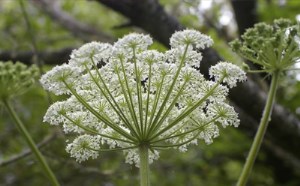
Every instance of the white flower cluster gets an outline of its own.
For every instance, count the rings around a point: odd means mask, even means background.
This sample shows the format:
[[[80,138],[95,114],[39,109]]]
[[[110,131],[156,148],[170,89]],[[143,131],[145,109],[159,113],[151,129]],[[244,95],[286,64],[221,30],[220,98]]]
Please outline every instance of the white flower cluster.
[[[184,46],[188,44],[189,44],[192,46],[193,46],[198,49],[203,49],[212,46],[213,42],[213,41],[209,36],[202,34],[195,30],[185,30],[183,31],[179,31],[174,33],[170,40],[170,44],[172,48],[178,48],[178,46]]]
[[[244,78],[246,76],[244,71],[241,71],[240,68],[235,65],[225,62],[219,62],[218,64],[210,68],[209,72],[210,76],[215,78],[216,81],[218,81],[222,78],[223,78],[223,82],[227,83],[227,85],[231,88],[235,86],[236,86],[237,81]]]
[[[77,158],[75,159],[79,162],[81,162],[86,160],[90,157],[94,159],[98,157],[98,149],[100,148],[101,140],[100,136],[93,136],[85,134],[84,134],[75,139],[72,143],[68,144],[66,148],[67,152],[71,154],[71,157]]]
[[[139,147],[146,146],[149,150],[149,162],[159,158],[159,148],[176,148],[183,152],[187,150],[188,145],[197,143],[202,139],[209,144],[219,135],[219,126],[239,126],[239,120],[235,111],[226,101],[228,89],[235,86],[237,82],[246,80],[245,73],[238,67],[230,63],[222,62],[212,67],[209,73],[213,80],[207,80],[195,68],[199,67],[202,56],[199,50],[212,45],[212,41],[209,37],[194,30],[186,30],[174,33],[170,41],[171,49],[163,53],[147,49],[152,43],[150,36],[136,33],[125,36],[112,45],[105,43],[91,42],[72,52],[70,62],[54,68],[41,77],[43,87],[57,95],[66,94],[71,96],[64,101],[57,102],[50,106],[44,117],[44,121],[54,125],[62,124],[65,133],[77,133],[78,137],[67,146],[67,151],[80,162],[86,160],[90,157],[96,158],[99,152],[111,149],[122,149],[126,155],[126,162],[139,166]],[[106,146],[110,149],[102,149]]]

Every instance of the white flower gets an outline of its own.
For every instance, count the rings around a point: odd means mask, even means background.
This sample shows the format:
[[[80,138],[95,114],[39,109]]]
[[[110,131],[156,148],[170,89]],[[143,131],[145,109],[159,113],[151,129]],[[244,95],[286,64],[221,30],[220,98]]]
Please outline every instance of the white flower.
[[[214,102],[223,102],[226,98],[227,94],[228,96],[229,89],[225,86],[215,83],[217,82],[211,81],[204,81],[199,87],[199,94],[201,94],[200,98],[201,97],[203,97],[208,94],[208,93],[212,91],[212,93],[211,94],[208,98],[209,101]],[[215,85],[217,85],[217,86],[213,91],[212,90]]]
[[[161,53],[155,50],[147,50],[142,52],[137,55],[137,58],[140,63],[150,65],[150,64],[153,65],[155,63],[163,63],[165,62],[165,58],[164,54]]]
[[[66,106],[65,101],[61,101],[63,102],[57,102],[51,105],[48,109],[44,117],[43,118],[43,122],[47,122],[51,124],[52,125],[58,125],[66,121],[66,119],[63,115],[64,113],[65,115],[68,110],[68,108]]]
[[[229,126],[234,125],[232,126],[238,127],[240,121],[239,121],[237,113],[235,112],[233,107],[229,105],[224,103],[219,103],[216,102],[209,104],[207,110],[208,115],[212,118],[216,116],[219,116],[217,120],[215,121],[221,123],[224,128],[227,126]]]
[[[135,49],[137,53],[138,52],[146,50],[153,42],[151,37],[148,35],[133,33],[131,33],[118,40],[114,45],[115,51],[117,53],[122,53],[126,55],[132,55],[133,49]]]
[[[100,136],[96,136],[86,135],[86,134],[78,137],[71,143],[67,145],[66,150],[69,154],[70,152],[71,157],[74,157],[80,164],[80,162],[88,160],[90,157],[93,159],[97,158],[99,154],[99,153],[96,151],[100,149],[100,144],[101,138]]]
[[[63,125],[64,132],[67,133],[73,132],[81,134],[85,132],[83,128],[81,127],[87,127],[91,129],[101,130],[103,127],[103,123],[99,122],[97,118],[89,112],[85,110],[81,111],[78,111],[68,112],[67,111],[66,116],[72,119],[72,121],[66,119]]]
[[[93,67],[93,65],[96,65],[101,62],[107,62],[111,55],[112,51],[112,47],[110,44],[106,43],[95,42],[91,42],[82,46],[78,49],[72,51],[71,58],[68,65],[72,66],[79,67],[83,70],[85,70],[85,65],[89,68]],[[91,61],[93,59],[95,64]]]
[[[139,154],[137,149],[131,149],[129,150],[125,150],[124,152],[126,155],[125,162],[129,164],[134,165],[137,167],[141,166],[140,165],[140,159]],[[154,152],[150,151],[149,152],[149,164],[153,163],[153,161],[158,159],[159,157],[159,152],[156,150],[152,151]]]
[[[159,148],[168,148],[173,147],[182,152],[188,151],[188,145],[197,145],[199,140],[203,140],[209,145],[219,134],[218,124],[224,127],[231,125],[236,126],[240,123],[236,114],[232,107],[225,103],[229,88],[233,87],[239,81],[245,80],[245,73],[236,66],[228,63],[223,62],[212,67],[209,73],[214,79],[206,80],[198,70],[202,56],[198,50],[212,45],[212,39],[194,30],[187,30],[174,33],[171,39],[171,49],[163,53],[152,50],[147,50],[152,41],[151,36],[140,34],[130,34],[120,39],[113,45],[94,42],[86,44],[77,50],[73,51],[69,63],[55,67],[41,78],[41,82],[44,88],[58,95],[65,94],[71,95],[67,100],[51,105],[44,117],[44,121],[54,125],[62,124],[65,133],[74,133],[79,136],[71,143],[67,145],[67,151],[80,162],[86,160],[91,157],[96,158],[100,149],[104,147],[111,149],[122,149],[126,156],[126,162],[140,166],[139,146],[144,145],[149,146],[149,163],[159,158]],[[220,79],[229,86],[221,85]]]
[[[204,130],[200,132],[199,137],[200,139],[204,139],[205,143],[207,144],[211,144],[213,141],[213,139],[219,136],[219,128],[214,124],[210,124],[205,126],[204,125]]]
[[[77,67],[72,67],[66,64],[62,64],[64,65],[54,67],[53,69],[49,71],[41,77],[40,81],[44,89],[45,89],[55,94],[55,95],[70,94],[70,88],[66,87],[65,83],[69,84],[70,86],[74,88],[74,86],[78,80],[80,73],[81,70]]]
[[[182,31],[179,31],[174,33],[171,38],[170,40],[170,44],[172,48],[176,48],[184,46],[188,44],[193,46],[197,49],[203,49],[209,47],[213,44],[213,41],[209,36],[202,34],[199,32],[195,30],[186,30]]]
[[[200,62],[202,59],[202,54],[198,52],[194,51],[190,49],[188,49],[184,57],[184,48],[185,47],[176,47],[178,48],[174,48],[168,51],[167,51],[166,55],[167,55],[168,62],[173,63],[178,63],[178,65],[181,63],[183,56],[184,58],[183,63],[186,65],[190,65],[188,66],[199,68],[200,66]]]
[[[215,65],[210,68],[209,73],[210,76],[215,78],[216,81],[218,81],[222,78],[224,78],[222,82],[226,83],[230,88],[235,87],[237,83],[237,82],[241,82],[246,80],[246,76],[245,72],[235,65],[227,62],[219,62],[219,63]]]

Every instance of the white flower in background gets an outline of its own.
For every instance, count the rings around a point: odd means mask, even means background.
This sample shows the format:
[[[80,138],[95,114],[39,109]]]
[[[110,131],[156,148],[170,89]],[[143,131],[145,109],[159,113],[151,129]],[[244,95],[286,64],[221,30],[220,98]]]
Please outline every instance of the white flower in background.
[[[215,78],[216,81],[219,81],[222,77],[223,79],[222,81],[228,85],[231,88],[236,86],[237,82],[244,79],[246,75],[245,76],[245,72],[240,70],[240,68],[235,65],[232,64],[227,62],[219,62],[218,64],[210,68],[209,72],[210,76]]]
[[[213,41],[210,37],[199,32],[195,30],[185,30],[183,31],[179,31],[174,33],[170,40],[170,44],[172,48],[177,48],[182,46],[186,46],[188,44],[195,47],[197,49],[203,49],[212,46],[213,42]]]
[[[94,159],[98,157],[99,153],[98,155],[97,150],[100,148],[101,140],[100,136],[93,136],[84,134],[78,137],[71,143],[67,145],[66,149],[69,154],[70,152],[71,157],[77,158],[75,159],[79,162],[80,162],[84,161],[91,157],[92,158]]]
[[[41,80],[43,88],[52,92],[56,95],[69,94],[70,94],[70,89],[66,86],[65,82],[66,83],[71,87],[75,87],[78,82],[80,74],[80,68],[71,66],[66,64],[62,64],[64,65],[54,67],[53,69],[41,77]]]
[[[189,145],[197,145],[199,140],[203,140],[209,144],[219,135],[219,126],[239,126],[239,120],[232,106],[227,104],[226,99],[229,90],[238,82],[246,79],[245,73],[238,67],[230,63],[222,62],[212,67],[209,72],[213,80],[207,80],[194,68],[199,68],[202,56],[198,49],[203,49],[212,45],[213,41],[210,37],[193,30],[178,31],[171,37],[170,44],[172,48],[164,53],[146,49],[152,44],[151,36],[140,34],[130,34],[120,39],[113,45],[96,42],[91,42],[72,52],[69,63],[55,67],[40,78],[43,87],[57,95],[65,94],[72,95],[64,101],[54,103],[48,110],[44,117],[44,121],[54,125],[62,125],[65,133],[74,133],[79,136],[71,143],[67,145],[67,151],[79,162],[98,157],[99,152],[120,149],[125,153],[127,163],[139,165],[140,158],[139,149],[143,147],[149,148],[148,159],[150,163],[159,158],[159,150],[165,148],[175,148],[182,152],[187,151]]]
[[[90,68],[94,65],[93,64],[91,60],[91,56],[92,57],[94,61],[98,63],[103,62],[103,63],[108,61],[107,60],[111,57],[112,53],[112,47],[110,44],[97,42],[93,42],[85,44],[78,49],[77,50],[73,50],[70,56],[71,58],[69,62],[69,66],[74,66],[82,68],[84,70],[86,66]]]

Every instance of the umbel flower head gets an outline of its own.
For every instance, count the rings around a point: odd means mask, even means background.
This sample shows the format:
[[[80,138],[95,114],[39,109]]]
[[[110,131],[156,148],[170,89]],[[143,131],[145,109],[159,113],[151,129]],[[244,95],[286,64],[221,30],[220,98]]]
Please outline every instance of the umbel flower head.
[[[199,140],[203,140],[208,144],[212,143],[213,139],[219,135],[219,127],[233,126],[237,127],[239,123],[238,117],[232,106],[228,105],[226,98],[229,88],[234,87],[236,83],[246,79],[245,73],[238,67],[226,62],[221,62],[210,69],[211,80],[207,80],[193,67],[199,67],[202,56],[199,50],[212,45],[212,39],[194,30],[187,30],[174,33],[171,39],[171,49],[163,53],[147,49],[152,43],[151,36],[133,33],[125,36],[112,45],[98,42],[91,42],[72,52],[69,63],[54,67],[51,71],[42,76],[41,81],[43,87],[57,95],[66,94],[70,97],[63,101],[57,102],[50,106],[43,120],[53,125],[62,125],[64,133],[75,133],[79,136],[66,146],[67,151],[79,162],[92,158],[97,158],[100,151],[122,149],[126,156],[126,162],[139,166],[139,159],[138,148],[142,146],[149,149],[149,163],[159,157],[159,149],[174,148],[184,152],[190,144],[197,144]]]
[[[29,67],[19,62],[14,63],[10,61],[6,62],[1,62],[0,60],[0,102],[21,94],[25,92],[34,84],[35,80],[39,74],[38,73],[38,68],[34,65],[33,65]]]
[[[231,46],[236,53],[249,60],[261,66],[262,68],[262,72],[266,72],[271,74],[275,72],[282,72],[289,69],[292,65],[299,61],[300,57],[300,34],[299,25],[294,25],[290,20],[284,19],[279,19],[274,21],[272,25],[264,23],[255,24],[253,28],[250,28],[241,36],[242,40],[235,40],[231,42]]]

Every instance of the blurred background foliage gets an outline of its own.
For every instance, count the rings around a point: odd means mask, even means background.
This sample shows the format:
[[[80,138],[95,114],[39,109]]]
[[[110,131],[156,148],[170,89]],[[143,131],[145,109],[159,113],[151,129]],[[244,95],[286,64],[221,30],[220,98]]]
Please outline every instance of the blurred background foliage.
[[[48,95],[37,82],[35,87],[25,94],[13,100],[14,106],[35,141],[41,145],[41,150],[62,185],[74,186],[79,185],[130,186],[138,184],[138,170],[133,166],[124,163],[123,154],[113,152],[101,153],[97,160],[90,160],[80,164],[74,161],[65,151],[66,139],[60,128],[53,127],[42,122],[42,118],[52,100],[57,100],[61,98]],[[165,186],[169,185],[188,186],[225,186],[234,185],[241,170],[244,162],[244,157],[250,146],[252,140],[236,128],[229,128],[221,131],[221,135],[210,145],[201,143],[197,146],[191,147],[187,153],[180,153],[174,150],[162,151],[160,158],[151,165],[151,177],[152,185]],[[31,29],[27,26],[18,0],[0,0],[0,51],[20,52],[33,51],[29,30],[34,37],[38,51],[53,51],[68,47],[76,48],[87,41],[71,34],[69,30],[57,23],[41,8],[35,4],[35,0],[23,1],[30,23]],[[214,48],[227,60],[241,65],[243,61],[229,50],[227,42],[238,36],[237,28],[230,0],[161,0],[160,2],[169,13],[177,17],[183,25],[200,30],[212,36],[215,42]],[[0,186],[30,186],[49,185],[48,180],[43,174],[32,155],[24,155],[28,150],[27,145],[19,134],[7,112],[0,105]],[[62,10],[78,20],[102,32],[115,39],[133,31],[142,32],[138,28],[122,26],[128,22],[126,18],[94,1],[78,0],[57,0]],[[256,9],[259,21],[270,22],[276,18],[300,19],[300,0],[258,0]],[[288,78],[283,79],[283,86],[279,91],[278,101],[297,114],[300,114],[300,86],[298,72],[288,73]],[[271,167],[264,165],[268,158],[265,154],[261,153],[258,158],[251,180],[251,186],[280,186]],[[293,186],[300,185],[300,178],[296,177],[285,183],[286,186]],[[166,47],[156,42],[153,48],[163,51]],[[53,66],[44,65],[42,70],[46,71]],[[22,157],[14,159],[17,155]]]

